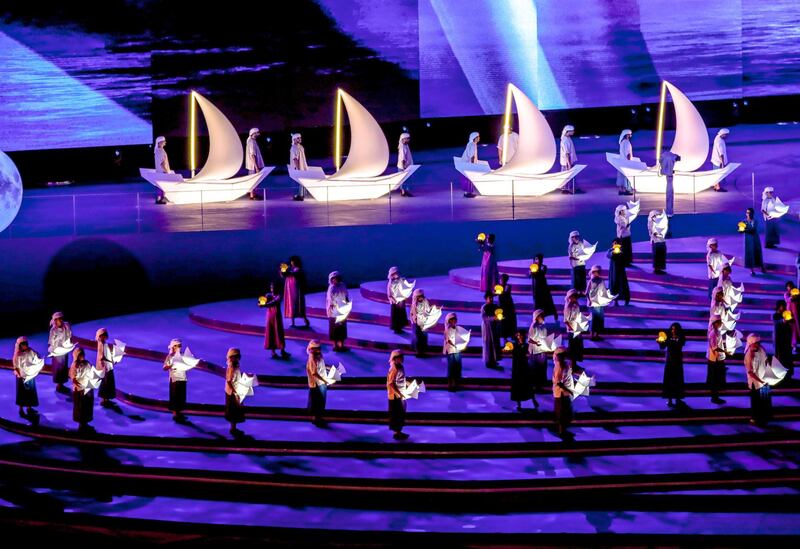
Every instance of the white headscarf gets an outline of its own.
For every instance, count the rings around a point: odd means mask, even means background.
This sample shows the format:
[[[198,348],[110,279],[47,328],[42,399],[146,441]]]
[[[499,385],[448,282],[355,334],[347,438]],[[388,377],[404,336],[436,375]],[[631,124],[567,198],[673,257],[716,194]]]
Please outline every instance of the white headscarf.
[[[768,198],[767,195],[767,193],[774,193],[774,188],[770,186],[766,187],[765,187],[762,192],[762,200]]]
[[[566,137],[567,132],[571,132],[570,131],[574,132],[575,130],[574,126],[570,125],[565,125],[563,129],[562,128],[562,132],[561,136],[564,137]]]
[[[627,135],[632,135],[632,131],[629,129],[623,129],[621,133],[618,140],[618,143],[621,144],[624,139]]]
[[[159,143],[167,141],[165,140],[167,139],[163,136],[157,136],[155,142],[155,147],[158,147]]]
[[[565,303],[568,302],[571,297],[579,295],[579,292],[575,289],[570,289],[566,294],[565,299]]]
[[[179,339],[175,338],[170,341],[170,342],[168,346],[168,350],[170,350],[175,346],[181,346],[182,348],[182,341]]]
[[[405,132],[400,134],[398,143],[401,145],[403,144],[403,139],[408,138],[410,139],[410,134]]]
[[[302,134],[298,133],[294,133],[292,134],[291,135],[291,139],[292,143],[294,143],[296,139],[300,138]]]
[[[533,321],[535,322],[537,318],[541,316],[544,317],[544,310],[542,309],[538,309],[534,311],[532,317]]]
[[[756,334],[752,333],[747,336],[746,341],[746,346],[744,352],[746,355],[749,350],[755,343],[759,343],[761,340],[760,336]]]
[[[724,136],[729,134],[730,133],[729,129],[725,128],[721,128],[718,132],[717,136]]]
[[[615,212],[614,216],[615,218],[619,216],[621,212],[622,212],[628,209],[627,208],[625,205],[619,205],[615,208]]]
[[[249,137],[251,137],[256,133],[260,132],[259,128],[255,127],[254,127],[249,130]]]
[[[707,240],[707,244],[706,248],[710,250],[710,247],[713,245],[718,244],[718,243],[717,239],[712,237]]]
[[[393,275],[398,274],[399,274],[399,270],[397,266],[393,266],[389,268],[387,277],[389,281],[390,280],[391,280]]]
[[[63,319],[64,316],[62,312],[54,312],[51,318],[50,325],[52,328],[55,324],[56,319]]]
[[[447,326],[452,318],[456,318],[456,313],[452,312],[451,312],[447,314],[445,318],[445,325]]]
[[[648,219],[652,219],[659,216],[661,212],[658,210],[651,210],[648,215]]]
[[[473,143],[475,138],[479,137],[479,132],[471,132],[469,136],[468,145],[471,143]]]
[[[332,280],[337,277],[341,279],[341,275],[339,271],[334,271],[330,273],[329,272],[328,278],[329,284],[333,284]]]
[[[595,272],[595,271],[599,272],[603,269],[602,268],[599,264],[596,264],[591,267],[590,272],[591,273]]]
[[[568,244],[572,244],[572,238],[575,237],[580,237],[580,235],[579,231],[575,231],[575,230],[570,232],[568,240]]]

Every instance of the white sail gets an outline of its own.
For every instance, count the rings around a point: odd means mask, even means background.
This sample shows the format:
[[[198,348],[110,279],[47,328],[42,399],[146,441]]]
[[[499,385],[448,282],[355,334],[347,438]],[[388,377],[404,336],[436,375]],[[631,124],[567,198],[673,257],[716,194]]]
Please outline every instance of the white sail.
[[[228,179],[236,175],[242,166],[244,155],[240,139],[234,127],[224,114],[208,100],[197,92],[192,92],[203,113],[209,133],[209,153],[203,168],[192,178],[186,182],[197,182],[211,180],[223,180]]]
[[[511,160],[493,173],[538,175],[548,172],[555,162],[556,154],[555,140],[546,119],[530,99],[518,88],[512,84],[509,84],[517,110],[519,126],[519,139],[517,151]]]
[[[336,173],[330,176],[328,180],[360,178],[368,178],[382,175],[389,163],[389,150],[386,137],[375,119],[362,105],[346,92],[339,90],[350,124],[350,146],[346,161]]]
[[[707,159],[709,147],[709,140],[706,126],[698,111],[691,102],[680,90],[666,80],[665,83],[672,98],[676,116],[676,126],[675,135],[671,151],[680,156],[681,160],[675,163],[674,169],[678,171],[691,172],[701,167]]]

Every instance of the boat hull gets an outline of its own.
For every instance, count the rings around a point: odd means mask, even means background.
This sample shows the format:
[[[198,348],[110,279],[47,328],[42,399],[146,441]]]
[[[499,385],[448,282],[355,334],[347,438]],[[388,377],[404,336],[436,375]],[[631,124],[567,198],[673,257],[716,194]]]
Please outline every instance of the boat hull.
[[[169,202],[175,204],[201,204],[234,201],[255,189],[260,183],[275,167],[265,167],[257,173],[220,181],[212,180],[200,180],[185,179],[179,174],[170,174],[158,173],[151,169],[140,168],[141,176],[162,191]]]
[[[307,170],[296,170],[289,167],[289,177],[304,187],[315,200],[327,202],[357,200],[367,200],[379,198],[400,188],[403,182],[421,166],[413,165],[401,172],[368,178],[359,178],[345,179],[326,177],[322,169],[318,167],[311,167]]]
[[[479,194],[486,196],[541,196],[559,189],[568,181],[573,178],[584,169],[586,165],[577,165],[567,171],[541,174],[507,173],[498,173],[490,169],[489,164],[483,160],[476,163],[465,162],[459,157],[453,157],[455,168],[472,182]]]
[[[623,159],[619,154],[606,153],[607,161],[628,179],[636,193],[666,193],[666,177],[658,174],[654,168],[648,168],[645,163],[639,161]],[[737,163],[731,163],[721,169],[690,172],[682,172],[676,171],[673,177],[673,186],[675,194],[692,194],[712,188],[741,165]]]

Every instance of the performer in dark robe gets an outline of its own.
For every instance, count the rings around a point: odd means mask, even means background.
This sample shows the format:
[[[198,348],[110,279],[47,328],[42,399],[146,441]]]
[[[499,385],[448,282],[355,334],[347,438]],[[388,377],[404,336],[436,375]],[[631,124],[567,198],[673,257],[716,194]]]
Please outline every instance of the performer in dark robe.
[[[743,231],[744,235],[744,259],[745,267],[751,269],[751,275],[755,275],[755,267],[760,268],[762,272],[765,272],[762,250],[757,230],[757,223],[754,216],[754,208],[747,208]]]
[[[534,305],[534,309],[540,309],[544,312],[544,316],[553,315],[555,322],[558,322],[558,315],[550,289],[547,280],[547,267],[543,261],[543,254],[537,254],[530,268],[532,289]]]
[[[783,366],[788,369],[784,380],[793,378],[793,361],[792,332],[793,316],[791,312],[787,310],[786,303],[783,299],[776,302],[776,310],[773,316],[773,339],[775,351],[775,355]]]
[[[498,284],[498,271],[496,253],[495,234],[487,234],[484,239],[478,238],[477,241],[479,249],[482,253],[480,289],[482,292],[493,291],[494,286]]]
[[[668,400],[668,407],[684,406],[683,398],[685,397],[683,354],[683,349],[686,343],[686,339],[680,324],[676,322],[671,325],[668,333],[663,341],[661,337],[658,338],[658,342],[661,349],[666,351],[665,367],[663,376],[662,397]]]
[[[402,431],[405,424],[406,412],[406,401],[403,395],[402,391],[406,389],[406,377],[404,367],[404,360],[402,351],[398,350],[391,351],[389,362],[390,366],[387,376],[386,384],[388,395],[389,429],[394,432],[393,437],[396,440],[406,440],[410,436]]]
[[[285,349],[286,344],[283,324],[283,320],[281,314],[281,297],[275,293],[274,285],[270,283],[270,290],[264,297],[260,305],[266,309],[264,348],[271,351],[271,358],[281,358],[286,359],[291,356]],[[279,356],[277,351],[281,351]]]
[[[500,323],[500,328],[501,336],[506,340],[510,340],[514,338],[517,330],[517,316],[512,294],[512,289],[510,284],[508,283],[509,275],[504,273],[500,277],[500,285],[502,289],[498,296],[498,307],[503,310],[503,319]]]
[[[485,302],[481,309],[482,358],[485,366],[491,369],[499,369],[498,363],[500,359],[499,329],[498,328],[499,323],[496,313],[498,306],[494,304],[492,292],[486,292],[485,297]]]
[[[532,369],[529,363],[528,352],[527,331],[521,330],[515,334],[516,339],[513,343],[512,358],[511,385],[511,400],[517,403],[517,410],[521,410],[523,401],[531,400],[536,410],[539,406],[534,391],[534,382]]]
[[[558,435],[562,438],[571,438],[568,428],[573,419],[572,392],[570,388],[572,385],[572,373],[571,362],[568,356],[567,350],[560,346],[553,354],[554,366],[552,377],[552,386],[554,402],[554,416],[558,431]]]
[[[618,240],[613,240],[612,247],[607,253],[609,260],[609,290],[612,295],[616,295],[616,305],[623,301],[626,306],[630,304],[630,289],[626,270],[625,259],[622,253],[621,245]]]
[[[279,270],[281,275],[284,280],[284,292],[283,296],[284,308],[284,317],[291,320],[291,327],[295,327],[295,319],[300,318],[304,320],[306,329],[310,326],[306,310],[306,301],[305,297],[308,289],[305,273],[303,269],[302,262],[299,256],[292,256],[289,260],[288,265],[282,264]]]

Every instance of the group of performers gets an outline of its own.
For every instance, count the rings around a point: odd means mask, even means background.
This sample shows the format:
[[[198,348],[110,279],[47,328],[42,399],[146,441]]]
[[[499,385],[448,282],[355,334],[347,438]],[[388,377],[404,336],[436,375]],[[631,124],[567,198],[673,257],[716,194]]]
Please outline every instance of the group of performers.
[[[617,235],[608,251],[608,286],[601,265],[592,265],[587,281],[586,262],[595,250],[576,230],[569,234],[567,254],[571,268],[570,285],[563,303],[563,335],[547,330],[546,319],[552,316],[557,325],[559,316],[547,278],[548,270],[543,254],[537,254],[529,267],[534,310],[529,328],[519,329],[509,276],[498,271],[496,235],[480,233],[475,241],[482,256],[479,288],[485,299],[480,311],[482,359],[486,368],[497,369],[505,353],[511,357],[511,398],[520,410],[527,399],[538,409],[536,395],[548,384],[547,359],[552,354],[555,366],[550,381],[556,403],[555,412],[560,434],[568,437],[573,386],[567,379],[584,371],[580,364],[584,358],[583,333],[598,341],[605,331],[604,308],[612,303],[628,305],[632,299],[626,271],[633,261],[630,225],[635,217],[627,204],[617,207],[613,216]],[[94,390],[104,406],[111,406],[116,393],[114,368],[122,354],[103,327],[95,332],[96,361],[90,364],[83,349],[70,343],[73,331],[61,312],[52,314],[48,345],[55,391],[72,394],[74,420],[85,430],[93,419]],[[706,259],[710,308],[707,336],[707,386],[713,403],[724,404],[719,392],[726,386],[726,360],[735,350],[728,339],[744,338],[735,329],[742,289],[733,285],[731,261],[721,252],[716,238],[708,239]],[[307,283],[301,257],[293,256],[278,268],[284,282],[281,293],[272,284],[258,304],[266,309],[265,346],[274,358],[287,359],[284,316],[295,329],[299,320],[309,329],[306,303]],[[442,310],[429,301],[423,290],[403,277],[397,267],[388,269],[386,297],[390,307],[390,327],[396,334],[411,326],[413,352],[419,357],[429,356],[428,330],[437,323]],[[800,290],[789,280],[782,300],[777,301],[772,319],[775,356],[791,379],[793,371],[793,349],[800,349]],[[34,417],[38,400],[35,379],[44,361],[23,336],[16,341],[12,362],[16,383],[16,403],[22,417]],[[656,339],[666,354],[662,394],[670,407],[683,406],[684,390],[683,353],[686,337],[680,323],[674,323]],[[769,418],[769,385],[759,375],[769,360],[757,333],[747,337],[744,359],[752,401],[753,421],[761,424]],[[329,273],[326,306],[330,340],[336,353],[347,351],[347,318],[353,305],[340,271]],[[319,340],[311,340],[307,345],[308,410],[313,424],[323,425],[327,390],[334,374],[326,369]],[[172,339],[162,368],[169,374],[169,408],[175,421],[185,421],[187,369],[181,340]],[[456,392],[462,381],[462,354],[470,338],[454,312],[445,316],[442,355],[446,356],[448,389]],[[404,439],[405,395],[406,382],[402,350],[390,353],[387,389],[390,426],[398,439]],[[234,435],[239,433],[237,425],[244,420],[242,385],[246,380],[239,367],[242,352],[232,347],[226,355],[225,414]],[[651,243],[653,273],[666,273],[668,223],[663,211],[650,211],[647,224]],[[753,210],[749,207],[738,229],[743,233],[746,269],[765,268]],[[781,241],[776,220],[770,218],[774,189],[766,188],[763,195],[762,214],[768,226],[765,245],[772,247]],[[586,318],[579,301],[584,297],[592,318]],[[566,346],[560,346],[562,336],[567,338]],[[68,380],[72,383],[71,391],[64,386]],[[68,368],[68,354],[74,359]]]

